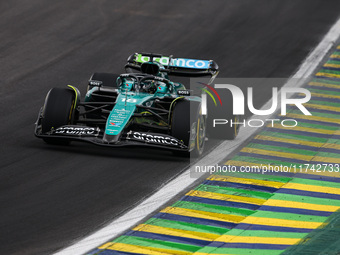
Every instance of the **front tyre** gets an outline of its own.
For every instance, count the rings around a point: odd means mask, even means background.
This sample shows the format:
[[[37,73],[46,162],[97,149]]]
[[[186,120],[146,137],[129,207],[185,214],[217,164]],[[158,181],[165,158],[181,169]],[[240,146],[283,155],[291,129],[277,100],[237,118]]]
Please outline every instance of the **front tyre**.
[[[42,133],[46,133],[52,130],[65,125],[72,124],[73,112],[75,105],[75,96],[73,91],[69,89],[65,88],[52,88],[48,93],[44,105],[41,124],[42,128]],[[70,143],[69,141],[61,138],[42,138],[46,143],[53,144],[66,145]]]
[[[182,141],[189,148],[188,152],[175,152],[175,154],[183,156],[199,157],[203,153],[205,142],[205,130],[206,124],[205,117],[201,113],[201,106],[200,102],[183,100],[176,102],[172,115],[171,132],[172,136]]]

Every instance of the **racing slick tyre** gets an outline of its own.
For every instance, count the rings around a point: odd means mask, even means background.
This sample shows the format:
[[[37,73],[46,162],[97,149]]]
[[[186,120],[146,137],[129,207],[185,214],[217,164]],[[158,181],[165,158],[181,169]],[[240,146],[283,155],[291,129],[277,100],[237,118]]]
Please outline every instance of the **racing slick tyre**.
[[[182,141],[189,148],[189,152],[174,151],[175,156],[176,155],[188,157],[199,157],[203,153],[205,141],[205,128],[206,122],[205,117],[201,113],[201,106],[200,102],[183,100],[176,102],[172,115],[171,130],[171,135],[176,138]]]
[[[235,139],[239,131],[240,125],[234,123],[239,123],[239,117],[233,114],[233,98],[231,92],[227,91],[223,91],[222,93],[218,93],[221,99],[222,105],[216,99],[216,105],[211,97],[207,96],[207,111],[208,109],[207,118],[207,135],[209,138],[213,138],[227,140],[231,140]],[[214,120],[216,120],[219,119],[218,124],[215,123],[215,128],[214,125]],[[230,123],[233,122],[233,125]]]
[[[65,88],[52,88],[48,93],[44,105],[41,124],[42,128],[42,132],[45,133],[64,125],[71,124],[73,116],[72,117],[75,101],[75,96],[73,91],[69,89]],[[66,145],[70,143],[70,141],[62,138],[43,138],[44,142],[51,144]]]
[[[102,83],[102,86],[106,87],[117,88],[117,84],[116,83],[117,79],[119,76],[119,74],[109,73],[95,73],[91,76],[90,80],[99,81],[103,82]],[[90,85],[89,83],[87,90],[88,91],[95,87],[94,85]]]

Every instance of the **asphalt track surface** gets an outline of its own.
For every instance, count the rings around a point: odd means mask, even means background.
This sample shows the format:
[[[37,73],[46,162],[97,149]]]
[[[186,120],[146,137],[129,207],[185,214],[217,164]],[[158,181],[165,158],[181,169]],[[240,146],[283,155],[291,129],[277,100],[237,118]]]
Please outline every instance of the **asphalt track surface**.
[[[145,2],[139,1],[45,1],[41,0],[27,1],[12,0],[0,2],[0,67],[1,72],[0,101],[1,112],[0,119],[1,154],[0,169],[0,250],[2,254],[50,254],[93,232],[149,195],[178,174],[190,163],[186,159],[176,158],[169,152],[146,149],[108,149],[85,144],[75,143],[68,147],[49,146],[33,136],[34,123],[47,91],[52,87],[62,87],[68,84],[76,85],[84,94],[88,78],[94,71],[107,72],[121,72],[127,56],[136,51],[150,51],[182,57],[213,59],[221,66],[220,77],[289,77],[338,18],[340,6],[340,1],[224,1],[170,1],[166,2],[152,1]],[[271,97],[269,88],[261,87],[255,101],[259,106]],[[207,147],[212,148],[217,142],[210,142]]]

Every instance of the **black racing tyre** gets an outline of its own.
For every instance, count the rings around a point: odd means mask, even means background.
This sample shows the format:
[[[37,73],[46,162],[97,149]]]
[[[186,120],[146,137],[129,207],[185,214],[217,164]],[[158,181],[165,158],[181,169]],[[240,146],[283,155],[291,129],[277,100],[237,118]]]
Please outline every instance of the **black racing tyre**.
[[[208,112],[207,121],[207,136],[211,138],[221,139],[226,140],[231,140],[235,139],[239,131],[240,125],[233,123],[239,122],[239,118],[237,115],[233,115],[233,98],[231,92],[224,89],[219,95],[221,99],[222,106],[216,97],[216,105],[212,98],[207,94],[207,108]],[[215,124],[214,128],[214,119],[226,120],[228,122],[225,124]],[[232,120],[233,124],[234,125],[230,125]]]
[[[69,89],[65,88],[52,88],[48,93],[45,102],[43,111],[43,115],[41,123],[43,133],[49,132],[52,128],[55,129],[63,125],[72,124],[72,115],[75,102],[75,96],[73,91]],[[64,145],[69,143],[69,141],[65,139],[51,138],[44,138],[44,141],[51,144],[60,144]]]
[[[176,102],[174,107],[172,115],[171,130],[171,135],[176,138],[182,141],[185,145],[189,147],[194,147],[190,152],[179,152],[177,151],[173,152],[177,155],[184,156],[198,157],[203,153],[205,142],[205,117],[201,113],[201,106],[200,102],[183,100]]]
[[[109,73],[95,73],[91,76],[90,80],[100,81],[102,82],[102,86],[107,87],[117,88],[117,86],[116,81],[119,76],[119,74]],[[87,91],[91,90],[94,86],[92,85],[88,85]]]

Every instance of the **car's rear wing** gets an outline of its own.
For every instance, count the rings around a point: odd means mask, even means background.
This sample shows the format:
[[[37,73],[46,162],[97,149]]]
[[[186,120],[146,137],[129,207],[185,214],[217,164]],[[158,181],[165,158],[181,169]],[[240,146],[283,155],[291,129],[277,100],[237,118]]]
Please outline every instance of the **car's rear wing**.
[[[163,72],[166,72],[170,75],[194,77],[209,76],[214,77],[219,73],[219,68],[216,62],[212,60],[202,60],[182,58],[175,58],[171,55],[172,56],[165,56],[160,54],[148,53],[135,53],[130,55],[125,66],[126,69],[131,68],[136,70],[140,70],[142,63],[147,62],[157,62],[164,66],[164,69],[160,70]]]

